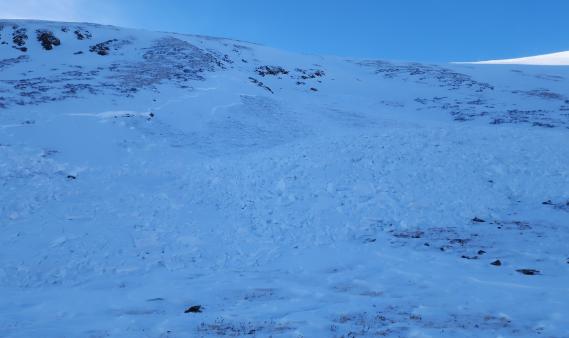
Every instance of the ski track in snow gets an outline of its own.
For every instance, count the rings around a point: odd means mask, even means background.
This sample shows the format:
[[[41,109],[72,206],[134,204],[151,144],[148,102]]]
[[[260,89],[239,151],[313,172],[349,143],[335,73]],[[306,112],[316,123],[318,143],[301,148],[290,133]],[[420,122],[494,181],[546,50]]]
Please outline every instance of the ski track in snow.
[[[62,23],[18,22],[30,32],[44,24],[63,38],[56,60],[29,38],[29,58],[17,58],[21,51],[3,44],[0,51],[0,119],[0,336],[12,338],[43,337],[290,337],[569,337],[569,150],[566,69],[403,64],[294,55],[237,41],[83,25],[94,37],[88,42],[60,33]],[[57,67],[84,66],[81,75],[66,73],[47,81],[50,70],[33,66],[37,61]],[[87,52],[90,45],[118,37],[106,57]],[[0,40],[12,35],[12,21],[0,31]],[[202,305],[200,313],[183,313],[193,305]],[[51,85],[41,96],[34,89]],[[132,64],[145,70],[137,74]]]

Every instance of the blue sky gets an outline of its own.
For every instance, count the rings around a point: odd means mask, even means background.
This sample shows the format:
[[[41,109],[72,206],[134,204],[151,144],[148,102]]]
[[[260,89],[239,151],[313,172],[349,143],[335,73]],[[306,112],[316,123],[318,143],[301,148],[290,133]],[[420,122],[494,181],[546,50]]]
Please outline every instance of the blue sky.
[[[384,59],[434,61],[458,61],[509,58],[569,50],[568,0],[278,0],[96,0],[0,0],[0,17],[31,18],[79,21],[90,21],[157,30],[184,32],[229,37],[266,44],[274,47],[300,52]]]

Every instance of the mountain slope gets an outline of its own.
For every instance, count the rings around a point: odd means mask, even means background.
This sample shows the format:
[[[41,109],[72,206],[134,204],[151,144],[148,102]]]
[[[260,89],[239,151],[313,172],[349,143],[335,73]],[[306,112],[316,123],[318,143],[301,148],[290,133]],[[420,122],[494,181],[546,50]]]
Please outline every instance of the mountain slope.
[[[212,337],[223,336],[296,337],[432,337],[535,336],[564,337],[569,311],[564,300],[569,282],[569,170],[569,69],[564,67],[533,67],[400,63],[294,54],[250,43],[211,37],[142,31],[90,24],[2,20],[0,24],[0,257],[0,331],[7,337]],[[201,312],[183,311],[199,304]]]
[[[542,55],[527,57],[517,58],[513,59],[495,60],[486,61],[474,62],[474,64],[501,64],[524,65],[531,65],[554,66],[569,66],[569,51],[564,51],[566,52],[561,52]]]

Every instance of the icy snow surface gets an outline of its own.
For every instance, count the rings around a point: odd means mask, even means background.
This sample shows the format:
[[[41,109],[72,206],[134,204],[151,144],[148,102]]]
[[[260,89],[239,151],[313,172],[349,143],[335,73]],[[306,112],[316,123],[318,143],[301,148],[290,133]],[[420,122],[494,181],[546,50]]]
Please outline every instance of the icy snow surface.
[[[569,67],[442,65],[347,59],[293,54],[245,42],[199,36],[147,32],[88,24],[0,20],[0,336],[12,338],[153,337],[159,338],[248,336],[257,337],[569,337]]]

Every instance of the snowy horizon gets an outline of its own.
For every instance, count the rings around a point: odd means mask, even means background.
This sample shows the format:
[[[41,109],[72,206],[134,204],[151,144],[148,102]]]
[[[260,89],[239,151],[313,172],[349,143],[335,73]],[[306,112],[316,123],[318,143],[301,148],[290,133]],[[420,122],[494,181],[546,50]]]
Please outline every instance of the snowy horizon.
[[[552,0],[543,5],[527,1],[504,0],[498,3],[490,0],[456,2],[451,0],[443,0],[432,3],[414,0],[376,2],[372,0],[362,0],[357,7],[345,1],[332,2],[322,0],[279,2],[252,0],[245,3],[226,0],[196,1],[171,0],[167,5],[155,0],[136,1],[132,0],[63,0],[59,1],[41,0],[0,1],[0,15],[6,19],[38,19],[59,21],[90,22],[151,30],[208,35],[255,42],[293,52],[366,58],[434,62],[497,60],[545,54],[569,50],[569,44],[561,37],[569,34],[569,27],[562,24],[569,9],[569,3],[562,0]],[[288,24],[291,17],[296,19],[294,25]]]

